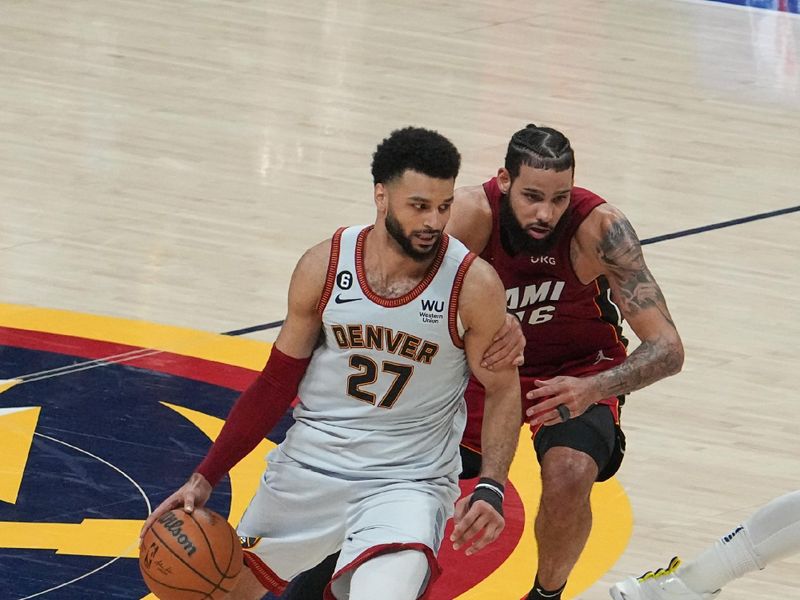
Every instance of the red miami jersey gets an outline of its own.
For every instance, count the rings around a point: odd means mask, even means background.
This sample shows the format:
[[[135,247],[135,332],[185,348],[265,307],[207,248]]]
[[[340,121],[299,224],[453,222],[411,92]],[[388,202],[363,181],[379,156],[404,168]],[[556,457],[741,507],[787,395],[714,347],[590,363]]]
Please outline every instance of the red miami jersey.
[[[505,249],[500,235],[499,212],[502,194],[494,177],[483,185],[491,207],[493,223],[491,236],[481,256],[493,265],[505,287],[508,311],[519,317],[526,340],[525,363],[519,373],[527,377],[546,378],[560,375],[583,376],[610,368],[622,362],[626,355],[626,342],[621,334],[621,313],[613,302],[607,281],[602,277],[585,285],[579,281],[570,262],[570,245],[576,230],[593,209],[606,201],[584,188],[573,187],[569,207],[563,216],[568,221],[559,240],[549,253],[538,256],[521,253],[513,256]]]
[[[584,188],[573,187],[569,207],[562,217],[568,220],[557,242],[549,252],[535,257],[524,252],[513,255],[505,248],[500,231],[500,203],[503,195],[494,178],[483,184],[492,212],[492,232],[481,257],[493,265],[506,289],[507,310],[520,320],[526,340],[524,365],[519,369],[522,384],[523,406],[531,405],[524,395],[533,388],[533,379],[545,379],[562,375],[579,377],[590,375],[614,367],[625,360],[627,341],[622,335],[620,311],[611,299],[611,292],[606,279],[601,277],[585,285],[576,276],[570,258],[570,248],[575,232],[592,210],[606,201]],[[470,420],[462,444],[475,448],[480,448],[480,423],[482,419],[483,389],[473,377],[470,381],[466,396]],[[605,399],[602,403],[611,405],[616,412],[617,397]]]

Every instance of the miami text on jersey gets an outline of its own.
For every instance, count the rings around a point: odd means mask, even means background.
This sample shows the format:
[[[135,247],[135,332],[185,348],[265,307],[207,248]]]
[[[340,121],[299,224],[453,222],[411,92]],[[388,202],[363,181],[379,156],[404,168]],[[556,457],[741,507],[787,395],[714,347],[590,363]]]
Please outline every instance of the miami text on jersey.
[[[540,306],[531,310],[534,305],[546,302],[558,302],[565,285],[565,281],[545,281],[537,285],[533,284],[506,289],[506,295],[507,307],[509,311],[513,312],[521,322],[533,325],[552,320],[555,309],[555,305]]]

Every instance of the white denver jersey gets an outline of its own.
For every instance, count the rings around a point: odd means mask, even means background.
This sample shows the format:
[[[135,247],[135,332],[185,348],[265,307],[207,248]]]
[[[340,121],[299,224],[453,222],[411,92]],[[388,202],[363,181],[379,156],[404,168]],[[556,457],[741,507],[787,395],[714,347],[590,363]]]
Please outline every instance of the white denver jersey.
[[[299,389],[299,402],[294,411],[295,422],[278,451],[311,468],[349,478],[425,479],[443,476],[455,478],[460,471],[459,445],[467,416],[463,397],[468,375],[468,367],[458,324],[458,298],[464,275],[475,257],[457,240],[443,234],[439,251],[425,278],[412,290],[400,298],[384,299],[369,288],[363,267],[364,243],[372,227],[357,226],[338,230],[333,238],[326,284],[318,308],[323,318],[324,340],[315,351]]]

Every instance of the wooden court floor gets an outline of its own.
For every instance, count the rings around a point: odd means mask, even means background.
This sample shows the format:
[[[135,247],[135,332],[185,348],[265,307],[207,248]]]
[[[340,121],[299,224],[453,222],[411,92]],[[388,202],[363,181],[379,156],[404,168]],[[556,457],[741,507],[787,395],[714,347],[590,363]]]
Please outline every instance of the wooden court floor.
[[[0,428],[23,405],[42,408],[27,464],[0,469],[0,531],[11,531],[11,522],[77,522],[109,506],[82,507],[65,492],[80,483],[102,496],[108,472],[67,458],[71,451],[101,457],[117,426],[141,433],[154,426],[136,402],[144,395],[169,404],[191,395],[198,411],[220,418],[251,369],[259,369],[275,327],[230,339],[211,335],[282,320],[289,274],[303,250],[343,225],[370,222],[374,216],[369,165],[375,145],[394,128],[410,124],[432,127],[449,136],[463,153],[462,185],[479,183],[496,173],[510,135],[529,121],[561,128],[571,139],[577,155],[576,184],[591,189],[622,209],[648,244],[645,255],[668,300],[687,349],[683,373],[630,396],[623,416],[629,452],[615,483],[631,507],[631,535],[574,598],[601,600],[614,580],[666,564],[674,553],[689,558],[769,499],[800,486],[800,448],[797,377],[800,359],[800,69],[800,16],[697,0],[476,0],[429,2],[418,0],[197,0],[2,0],[0,12],[0,380],[58,369],[61,377],[0,388]],[[50,592],[49,571],[68,581],[105,563],[34,545],[23,551],[0,535],[0,576],[12,585],[0,597],[92,598],[101,572]],[[728,586],[725,600],[800,599],[800,556]],[[149,447],[133,436],[117,444],[143,478],[158,454],[178,477],[198,458],[165,435]],[[76,370],[76,363],[154,347],[166,357],[140,357],[145,379],[125,380],[133,368]],[[150,483],[119,505],[120,518],[142,520],[143,498],[156,503],[172,482]],[[43,421],[49,411],[96,419],[94,435],[77,436],[69,421]],[[118,560],[118,585],[106,597],[130,598],[135,577]],[[97,416],[104,406],[119,402],[130,420]],[[192,379],[181,388],[158,373]],[[199,429],[215,426],[196,416]]]

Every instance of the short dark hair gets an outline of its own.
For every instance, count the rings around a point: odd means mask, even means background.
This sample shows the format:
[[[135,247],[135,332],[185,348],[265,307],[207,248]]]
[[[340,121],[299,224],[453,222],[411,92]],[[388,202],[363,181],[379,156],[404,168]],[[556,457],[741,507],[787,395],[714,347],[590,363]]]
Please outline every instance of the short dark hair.
[[[372,171],[374,183],[386,183],[402,175],[407,170],[413,170],[433,178],[444,179],[455,179],[460,169],[460,154],[454,145],[445,137],[435,131],[416,127],[406,127],[394,131],[379,144],[373,156]]]
[[[565,135],[559,131],[548,127],[539,127],[533,124],[528,124],[525,128],[518,131],[513,135],[509,143],[505,160],[505,169],[509,171],[512,180],[518,177],[522,164],[539,169],[551,169],[559,172],[575,168],[575,161],[574,154],[569,141]]]

